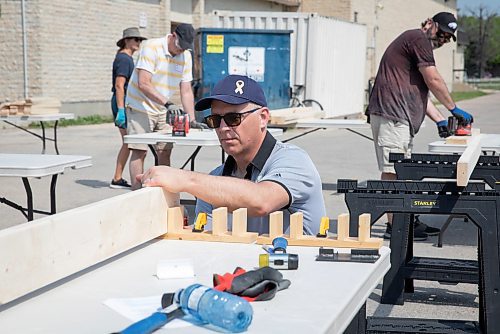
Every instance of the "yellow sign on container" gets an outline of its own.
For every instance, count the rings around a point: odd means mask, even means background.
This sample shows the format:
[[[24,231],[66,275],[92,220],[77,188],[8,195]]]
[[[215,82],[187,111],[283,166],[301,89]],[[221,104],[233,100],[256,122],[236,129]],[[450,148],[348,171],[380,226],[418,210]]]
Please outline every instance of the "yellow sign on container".
[[[206,52],[209,53],[223,53],[224,51],[224,35],[207,35],[207,48]]]

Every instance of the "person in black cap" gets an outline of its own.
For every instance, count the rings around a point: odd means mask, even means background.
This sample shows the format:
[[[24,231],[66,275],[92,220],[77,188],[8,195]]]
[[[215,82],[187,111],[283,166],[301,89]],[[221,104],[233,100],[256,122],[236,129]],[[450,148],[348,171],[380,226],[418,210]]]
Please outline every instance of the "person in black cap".
[[[307,153],[298,147],[278,141],[266,130],[270,116],[264,92],[258,83],[246,76],[230,75],[221,80],[214,88],[211,96],[202,99],[196,103],[195,108],[200,111],[211,108],[211,114],[205,118],[207,125],[215,130],[221,145],[228,157],[225,163],[213,170],[209,175],[162,166],[154,167],[139,177],[144,186],[161,186],[172,193],[187,192],[197,197],[196,213],[205,212],[208,216],[207,229],[210,229],[212,209],[219,207],[227,207],[230,212],[239,208],[247,208],[248,217],[247,226],[248,232],[269,233],[269,213],[278,210],[284,210],[284,229],[289,228],[289,215],[299,211],[303,213],[304,221],[303,228],[305,234],[318,234],[321,217],[325,216],[325,208],[322,193],[322,184],[319,174]]]
[[[173,33],[161,38],[150,39],[142,44],[136,66],[131,78],[126,101],[127,129],[129,135],[156,132],[166,133],[172,128],[167,123],[168,115],[185,113],[189,115],[191,128],[208,128],[205,124],[196,121],[194,111],[194,98],[191,86],[192,77],[192,57],[190,51],[194,40],[195,32],[193,27],[189,24],[179,24]],[[140,183],[136,181],[136,176],[143,173],[144,163],[148,147],[144,144],[127,144],[132,153],[129,165],[133,190],[141,187]],[[170,160],[172,144],[166,143],[155,145],[160,165],[170,165]],[[171,101],[176,90],[179,86],[182,108]]]
[[[389,163],[389,152],[403,153],[408,156],[411,154],[413,138],[417,133],[426,115],[437,124],[438,132],[441,137],[446,137],[450,135],[447,129],[447,119],[434,105],[429,98],[430,90],[437,100],[465,124],[470,124],[473,120],[471,115],[458,107],[453,100],[443,79],[437,69],[432,51],[451,41],[456,41],[457,20],[453,14],[446,12],[441,12],[422,23],[421,28],[405,31],[390,44],[383,55],[369,100],[366,113],[371,124],[378,165],[382,180],[396,180],[396,175],[393,163]],[[439,235],[439,229],[425,225],[417,221],[414,230],[414,240],[426,240],[428,235]],[[389,238],[392,231],[392,216],[388,214],[388,222],[385,237]]]

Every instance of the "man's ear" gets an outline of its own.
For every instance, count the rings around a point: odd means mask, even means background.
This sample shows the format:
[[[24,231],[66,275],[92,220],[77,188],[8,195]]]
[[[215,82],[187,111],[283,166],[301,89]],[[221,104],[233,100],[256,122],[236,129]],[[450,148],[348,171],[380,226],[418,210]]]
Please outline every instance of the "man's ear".
[[[260,125],[261,129],[265,129],[270,119],[270,112],[268,108],[267,107],[263,107],[260,113],[260,119],[261,123]]]

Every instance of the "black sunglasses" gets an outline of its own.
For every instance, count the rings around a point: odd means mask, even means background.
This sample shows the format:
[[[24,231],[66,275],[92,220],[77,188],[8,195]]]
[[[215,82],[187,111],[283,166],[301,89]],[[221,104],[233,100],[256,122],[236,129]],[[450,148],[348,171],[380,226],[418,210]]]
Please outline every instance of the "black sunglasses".
[[[143,39],[139,38],[134,38],[135,41],[141,43]]]
[[[437,34],[436,34],[438,38],[444,39],[447,43],[448,42],[451,40],[452,36],[452,35],[448,33],[441,30],[438,30]]]
[[[205,117],[205,121],[209,128],[219,128],[223,118],[227,126],[231,127],[235,127],[240,125],[242,121],[242,115],[252,113],[262,108],[263,107],[258,107],[251,110],[239,113],[228,113],[224,115],[213,114]]]

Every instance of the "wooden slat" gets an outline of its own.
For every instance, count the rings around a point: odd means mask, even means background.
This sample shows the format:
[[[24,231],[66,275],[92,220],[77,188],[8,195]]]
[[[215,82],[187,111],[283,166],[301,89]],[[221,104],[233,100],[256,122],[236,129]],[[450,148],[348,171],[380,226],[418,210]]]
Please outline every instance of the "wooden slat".
[[[270,118],[269,123],[273,125],[285,125],[295,123],[300,119],[315,118],[319,118],[324,117],[324,112],[316,110],[311,107],[298,107],[294,108],[288,108],[272,110],[270,112]]]
[[[476,165],[478,160],[481,153],[481,144],[480,142],[481,138],[481,134],[476,136],[472,136],[467,144],[467,148],[465,150],[462,154],[457,163],[457,186],[466,186],[468,183],[471,175]]]
[[[162,189],[154,187],[139,190],[19,225],[0,231],[0,304],[6,303],[24,295],[112,257],[150,240],[167,232],[167,215],[168,203],[175,205],[178,201],[178,195],[165,194]]]

